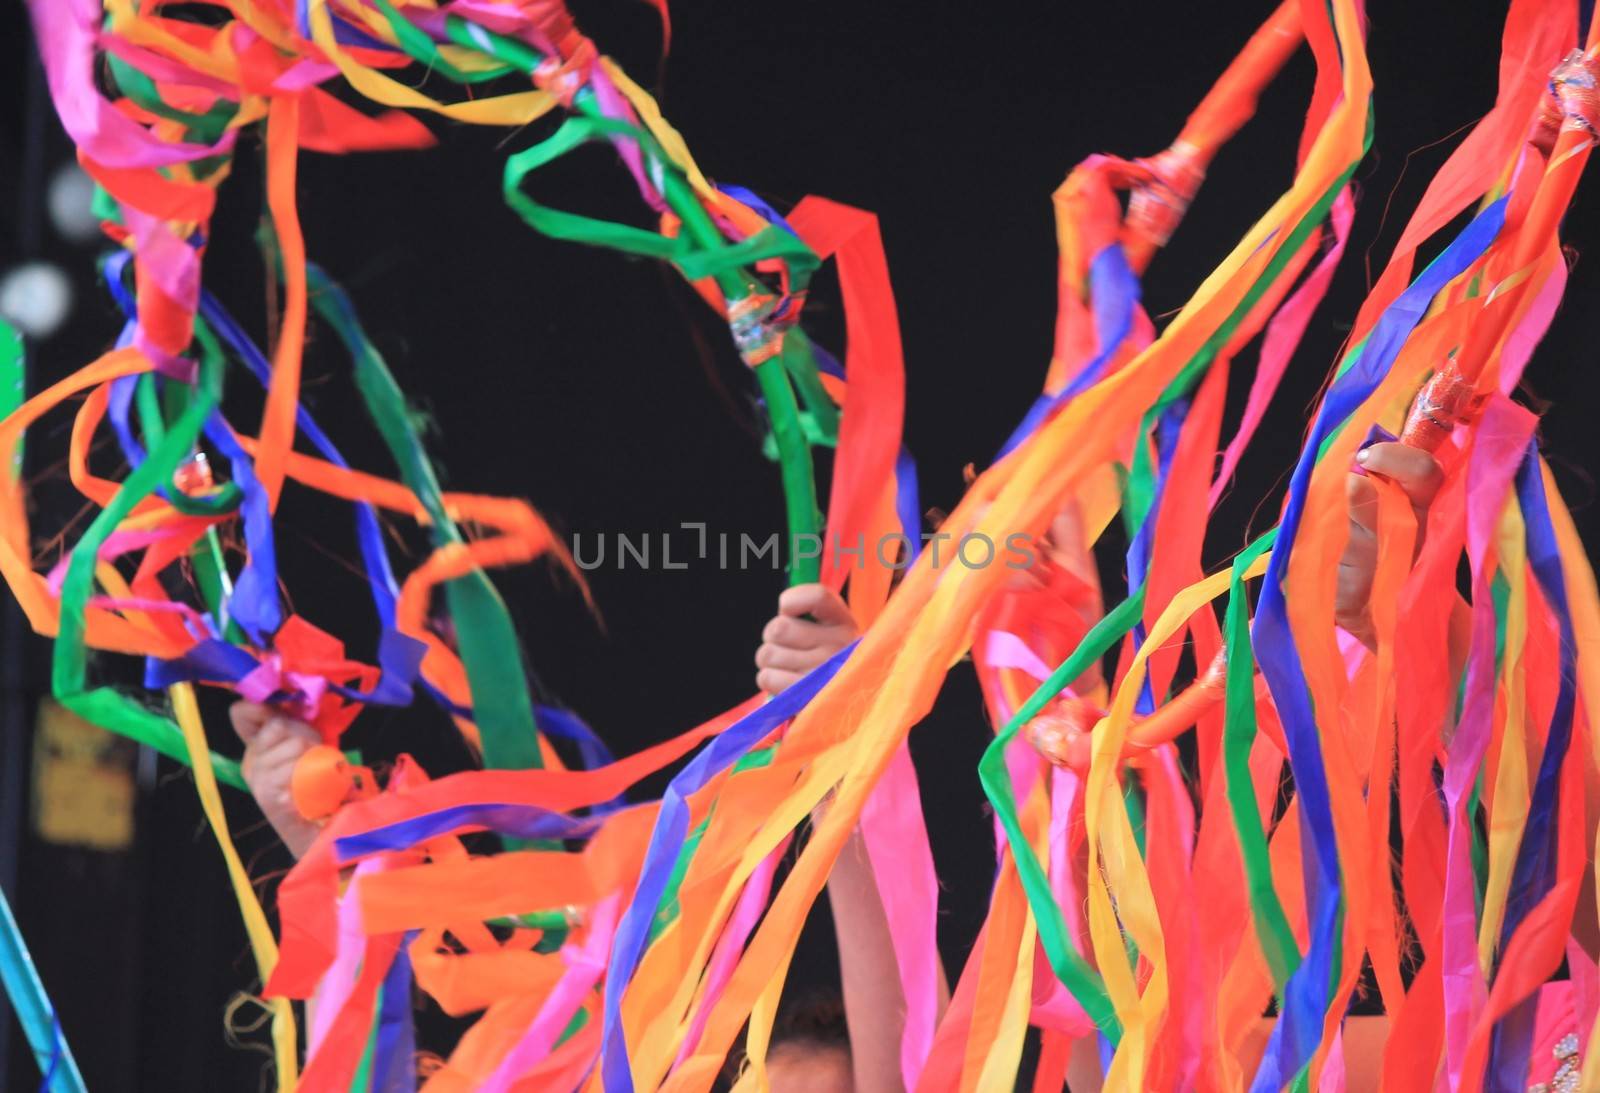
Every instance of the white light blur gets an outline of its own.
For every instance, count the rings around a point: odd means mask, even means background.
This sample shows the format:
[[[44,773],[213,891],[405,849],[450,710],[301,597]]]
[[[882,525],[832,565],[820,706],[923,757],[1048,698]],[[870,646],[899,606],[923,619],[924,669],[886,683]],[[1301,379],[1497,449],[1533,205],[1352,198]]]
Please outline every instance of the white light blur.
[[[91,242],[100,236],[100,225],[93,211],[94,183],[85,171],[75,163],[67,163],[58,169],[50,180],[47,195],[47,202],[50,218],[55,228],[64,237],[76,243]]]
[[[70,280],[58,267],[44,262],[30,262],[12,269],[0,278],[0,314],[25,335],[38,339],[47,338],[58,330],[71,311],[73,292]]]

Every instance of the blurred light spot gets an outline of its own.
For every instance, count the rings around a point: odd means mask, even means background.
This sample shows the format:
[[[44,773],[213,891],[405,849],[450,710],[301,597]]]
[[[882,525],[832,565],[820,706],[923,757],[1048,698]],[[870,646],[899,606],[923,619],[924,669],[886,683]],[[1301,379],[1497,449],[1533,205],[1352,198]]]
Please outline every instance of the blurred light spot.
[[[59,268],[44,262],[32,262],[17,267],[0,278],[0,314],[28,336],[38,339],[50,337],[66,319],[71,309],[73,292],[71,282]]]
[[[76,163],[67,163],[57,170],[49,183],[47,201],[50,219],[58,232],[67,239],[79,243],[91,242],[100,236],[100,227],[93,210],[94,182]]]

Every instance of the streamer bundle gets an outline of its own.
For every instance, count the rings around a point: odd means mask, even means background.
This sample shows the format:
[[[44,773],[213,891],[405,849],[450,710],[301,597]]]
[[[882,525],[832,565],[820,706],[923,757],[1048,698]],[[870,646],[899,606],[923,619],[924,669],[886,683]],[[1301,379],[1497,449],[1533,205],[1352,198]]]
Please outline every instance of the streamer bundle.
[[[18,464],[0,463],[0,568],[37,631],[55,636],[54,693],[81,714],[189,764],[224,853],[272,1005],[280,1088],[416,1088],[413,990],[475,1021],[424,1089],[708,1089],[744,1030],[743,1088],[765,1087],[765,1052],[797,936],[847,836],[861,828],[890,923],[906,1011],[899,1059],[908,1090],[1012,1088],[1029,1026],[1043,1030],[1034,1088],[1059,1090],[1076,1044],[1098,1052],[1112,1089],[1343,1088],[1345,1017],[1368,963],[1390,1025],[1382,1066],[1388,1088],[1519,1089],[1548,1070],[1550,1036],[1581,1039],[1584,1088],[1600,1087],[1600,980],[1577,904],[1597,826],[1585,796],[1600,673],[1600,602],[1585,555],[1536,445],[1536,415],[1509,397],[1558,306],[1567,277],[1558,230],[1600,128],[1598,23],[1580,46],[1570,3],[1512,0],[1495,102],[1435,177],[1371,291],[1309,423],[1276,524],[1217,573],[1201,567],[1208,526],[1291,361],[1333,277],[1353,222],[1352,178],[1372,139],[1364,15],[1357,0],[1284,0],[1162,152],[1145,158],[1089,157],[1055,193],[1060,259],[1057,336],[1041,395],[941,529],[953,539],[1072,533],[1093,546],[1120,515],[1128,584],[1107,610],[1087,568],[1052,567],[1022,583],[1003,566],[952,566],[919,551],[915,467],[901,445],[904,374],[887,265],[873,216],[814,196],[781,213],[744,189],[710,183],[653,100],[583,34],[559,0],[253,0],[165,6],[133,0],[30,0],[56,108],[100,191],[107,287],[127,318],[113,350],[34,395],[0,422],[0,453],[80,394],[67,455],[73,484],[99,511],[58,558],[36,558]],[[441,491],[398,388],[345,295],[311,260],[296,215],[299,153],[430,146],[421,116],[516,129],[558,110],[562,122],[504,163],[505,201],[539,235],[671,262],[722,317],[761,394],[793,541],[904,541],[903,556],[847,569],[835,551],[791,551],[790,580],[846,588],[863,636],[771,702],[752,699],[658,746],[615,761],[571,713],[535,707],[490,570],[564,552],[524,502]],[[998,821],[990,910],[947,1009],[937,992],[937,883],[905,739],[970,652],[997,730],[977,772]],[[1279,69],[1303,45],[1317,67],[1292,179],[1164,326],[1140,307],[1140,278]],[[296,799],[327,827],[281,888],[274,939],[227,834],[217,783],[242,784],[236,764],[209,753],[193,697],[196,682],[283,706],[326,739],[296,770]],[[273,519],[287,487],[348,501],[377,622],[375,665],[350,659],[330,623],[289,614],[279,588]],[[263,131],[270,230],[263,246],[283,286],[270,357],[204,288],[204,249],[240,130]],[[338,736],[366,704],[406,705],[421,693],[481,752],[484,769],[434,779],[403,757],[381,788],[337,753]],[[313,320],[335,332],[396,469],[394,479],[351,467],[298,398],[302,350]],[[1358,449],[1394,437],[1437,461],[1439,491],[1426,507],[1377,473],[1362,486],[1375,510],[1370,593],[1353,613],[1333,582],[1353,537],[1347,495]],[[591,141],[609,145],[660,223],[647,230],[554,209],[533,197],[536,169]],[[829,257],[837,263],[848,337],[842,365],[800,327],[810,276]],[[89,651],[146,657],[146,683],[173,711],[93,683]],[[425,528],[433,552],[402,576],[379,533],[380,509]],[[224,382],[236,376],[263,389],[260,422],[231,422],[220,410]],[[1255,357],[1243,418],[1224,442],[1223,411],[1237,363]],[[119,480],[95,471],[90,451],[107,421],[128,469]],[[626,804],[630,786],[681,761],[660,800]],[[290,1000],[315,997],[302,1074]],[[811,455],[835,448],[824,517]],[[564,770],[550,738],[574,740],[589,767]],[[780,885],[777,866],[817,814]]]

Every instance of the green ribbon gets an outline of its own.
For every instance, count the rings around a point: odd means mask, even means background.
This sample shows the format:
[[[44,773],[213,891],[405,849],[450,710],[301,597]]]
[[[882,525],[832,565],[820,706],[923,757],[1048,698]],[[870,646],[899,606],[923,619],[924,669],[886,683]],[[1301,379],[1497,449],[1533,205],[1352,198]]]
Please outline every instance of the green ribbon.
[[[490,81],[516,71],[510,64],[495,65],[475,72],[463,70],[451,63],[437,47],[430,36],[408,20],[387,0],[373,0],[375,6],[383,15],[392,30],[401,49],[414,59],[457,83],[470,84]]]
[[[186,406],[151,447],[144,462],[131,473],[105,508],[97,515],[71,553],[61,591],[58,634],[52,653],[52,691],[62,704],[88,721],[130,738],[187,765],[191,760],[181,732],[174,721],[106,687],[87,688],[86,612],[99,551],[119,523],[163,483],[170,482],[178,466],[191,456],[205,422],[221,400],[223,361],[219,353],[209,350],[202,352],[196,387]],[[218,781],[242,789],[247,789],[236,761],[212,753],[211,760]]]
[[[1003,727],[985,751],[977,767],[981,783],[1007,836],[1019,877],[1036,921],[1040,941],[1055,974],[1106,1036],[1114,1042],[1120,1038],[1121,1028],[1101,978],[1076,950],[1068,935],[1063,915],[1051,892],[1046,871],[1023,834],[1004,753],[1023,727],[1070,683],[1093,665],[1142,618],[1145,597],[1142,589],[1109,612],[1089,631],[1072,655],[1051,673]]]
[[[672,262],[689,281],[715,278],[733,316],[752,297],[767,295],[753,269],[757,262],[776,258],[788,264],[791,292],[800,295],[820,260],[793,234],[773,225],[736,244],[727,241],[701,205],[685,175],[644,128],[605,115],[592,88],[585,86],[573,96],[573,115],[550,138],[508,158],[502,183],[507,203],[535,230],[556,239],[608,247],[628,253]],[[821,570],[818,556],[795,549],[801,541],[819,542],[820,516],[808,433],[793,388],[799,386],[813,420],[812,435],[837,435],[837,413],[823,389],[809,345],[791,346],[792,330],[785,332],[782,352],[753,366],[765,404],[780,465],[791,545],[788,568],[790,585],[817,581]],[[649,166],[651,177],[683,226],[676,238],[641,228],[559,210],[537,203],[521,189],[526,175],[584,144],[623,137],[636,145]],[[477,50],[531,77],[546,58],[527,44],[450,15],[445,30],[454,43]]]
[[[1257,934],[1274,981],[1274,988],[1281,1006],[1286,982],[1300,963],[1301,956],[1294,935],[1274,887],[1265,825],[1257,804],[1249,767],[1249,756],[1258,732],[1255,705],[1255,663],[1250,639],[1248,598],[1244,586],[1244,573],[1276,541],[1276,527],[1260,537],[1236,558],[1232,566],[1224,626],[1224,639],[1227,652],[1223,747],[1226,792],[1233,818]]]
[[[4,420],[24,404],[26,393],[26,359],[24,342],[21,335],[4,320],[0,318],[0,420]],[[10,462],[4,471],[15,481],[21,481],[25,446],[20,434],[13,451],[8,453],[0,451],[0,463]]]
[[[485,766],[492,769],[537,769],[543,767],[537,727],[516,632],[505,604],[482,568],[475,568],[466,575],[446,582],[444,588],[472,698],[473,719],[481,733]],[[352,358],[357,388],[406,486],[416,495],[430,519],[430,537],[435,548],[465,542],[446,508],[438,479],[427,457],[402,392],[383,359],[364,332],[348,297],[318,266],[308,265],[311,300],[319,315],[332,326]]]
[[[1091,630],[1077,650],[1042,683],[986,750],[979,766],[980,779],[1005,833],[1053,972],[1112,1042],[1120,1038],[1120,1027],[1101,980],[1067,939],[1063,915],[1051,892],[1045,871],[1023,837],[1004,761],[1004,750],[1031,718],[1141,619],[1146,592],[1142,586]],[[1348,167],[1289,232],[1256,281],[1244,293],[1239,303],[1166,387],[1141,422],[1146,432],[1164,407],[1192,386],[1326,215],[1360,160]],[[1241,614],[1236,627],[1230,628],[1228,690],[1230,709],[1248,698],[1251,734],[1254,730],[1253,659],[1249,653],[1248,620]],[[1122,485],[1125,505],[1147,514],[1153,498],[1153,468],[1142,444]],[[1235,565],[1235,581],[1253,557],[1248,550]],[[1258,552],[1270,544],[1271,532],[1250,549]],[[1275,905],[1268,868],[1266,894]],[[1363,152],[1372,139],[1369,115]],[[1242,663],[1246,672],[1240,683],[1236,665]],[[1241,830],[1241,844],[1250,837]],[[1256,832],[1262,829],[1256,814]]]

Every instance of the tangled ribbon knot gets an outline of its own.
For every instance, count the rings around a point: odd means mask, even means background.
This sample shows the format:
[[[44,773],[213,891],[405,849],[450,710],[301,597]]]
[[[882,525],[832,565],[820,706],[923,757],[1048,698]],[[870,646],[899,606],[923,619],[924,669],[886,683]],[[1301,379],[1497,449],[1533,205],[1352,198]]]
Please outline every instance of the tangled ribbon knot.
[[[1159,246],[1165,245],[1172,236],[1205,178],[1205,171],[1195,147],[1182,140],[1156,155],[1135,160],[1135,164],[1147,173],[1147,177],[1135,183],[1130,194],[1127,215],[1127,225]]]
[[[735,345],[746,365],[753,368],[781,352],[785,333],[798,319],[800,299],[792,294],[779,297],[761,293],[752,293],[730,303],[728,310],[728,322]]]
[[[1474,418],[1483,401],[1477,394],[1475,384],[1463,376],[1453,361],[1435,372],[1419,393],[1408,417],[1402,437],[1404,443],[1431,452],[1437,451],[1456,426],[1468,423]]]
[[[1532,143],[1547,155],[1552,151],[1559,131],[1585,129],[1593,136],[1600,136],[1600,81],[1595,70],[1600,61],[1600,51],[1573,49],[1551,72],[1547,94],[1542,101],[1539,119]]]

